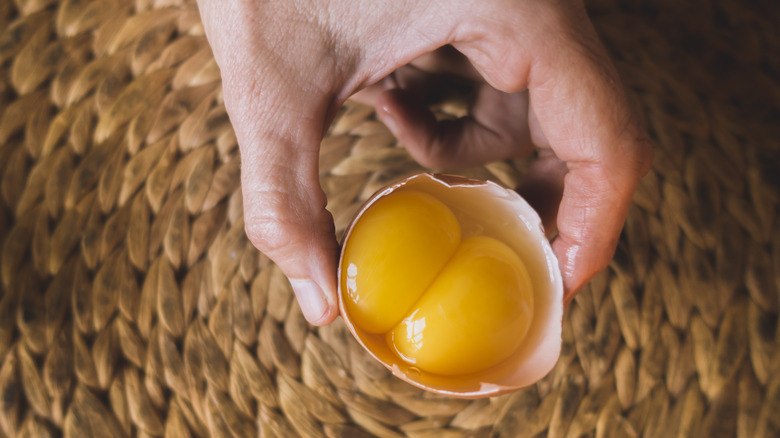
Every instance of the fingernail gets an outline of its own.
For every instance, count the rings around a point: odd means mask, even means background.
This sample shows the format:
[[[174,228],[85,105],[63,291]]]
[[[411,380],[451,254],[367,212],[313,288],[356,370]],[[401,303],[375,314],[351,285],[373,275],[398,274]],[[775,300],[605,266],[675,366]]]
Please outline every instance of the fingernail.
[[[315,324],[319,323],[328,310],[328,306],[322,289],[313,281],[308,279],[290,279],[290,283],[298,301],[304,316],[310,323]]]

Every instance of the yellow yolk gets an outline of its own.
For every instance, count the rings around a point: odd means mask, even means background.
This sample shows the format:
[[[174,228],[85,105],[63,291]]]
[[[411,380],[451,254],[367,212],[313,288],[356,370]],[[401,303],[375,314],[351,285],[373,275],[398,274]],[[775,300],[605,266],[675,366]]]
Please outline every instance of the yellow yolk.
[[[346,310],[358,327],[370,333],[381,334],[390,330],[405,316],[422,295],[455,251],[460,240],[460,227],[452,211],[438,199],[420,192],[408,191],[395,193],[381,198],[364,213],[352,231],[349,244],[345,249],[342,269],[346,269],[346,275],[342,272],[342,290],[347,292]]]
[[[388,335],[388,344],[406,361],[429,372],[447,375],[472,373],[490,367],[509,357],[521,343],[529,328],[533,311],[533,297],[530,279],[523,262],[508,246],[490,237],[478,236],[463,241],[455,254],[410,313]]]
[[[394,192],[381,198],[365,211],[354,226],[344,252],[342,262],[341,287],[346,294],[345,309],[355,326],[366,332],[385,336],[389,347],[403,360],[425,371],[445,375],[469,374],[490,367],[509,357],[518,347],[528,331],[533,314],[533,293],[529,275],[520,257],[507,245],[491,237],[477,235],[460,242],[460,224],[452,211],[439,200],[421,192],[407,190]]]

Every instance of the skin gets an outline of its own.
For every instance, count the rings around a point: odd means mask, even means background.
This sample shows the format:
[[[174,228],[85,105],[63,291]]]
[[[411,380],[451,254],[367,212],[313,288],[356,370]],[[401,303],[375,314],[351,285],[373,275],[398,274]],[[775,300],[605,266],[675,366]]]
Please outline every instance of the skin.
[[[338,317],[336,268],[338,249],[332,217],[325,208],[326,198],[318,179],[319,144],[338,109],[350,95],[376,106],[378,115],[420,164],[433,168],[454,168],[538,153],[519,191],[539,210],[548,230],[559,230],[553,244],[563,275],[567,301],[612,259],[637,181],[647,172],[653,158],[650,143],[628,104],[617,75],[579,1],[491,0],[478,2],[462,0],[355,1],[351,0],[287,0],[279,3],[256,0],[198,0],[207,36],[222,74],[225,103],[240,144],[246,232],[251,242],[280,267],[290,280],[307,321],[321,326]],[[439,124],[422,102],[439,74],[454,72],[477,82],[477,94],[468,117]]]

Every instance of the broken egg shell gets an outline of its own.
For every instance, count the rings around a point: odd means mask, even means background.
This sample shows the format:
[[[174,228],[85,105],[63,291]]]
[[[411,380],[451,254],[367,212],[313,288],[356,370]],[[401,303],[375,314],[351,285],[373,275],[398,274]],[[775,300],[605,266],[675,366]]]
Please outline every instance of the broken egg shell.
[[[392,352],[383,335],[367,333],[354,323],[346,310],[346,293],[341,286],[343,251],[338,266],[340,312],[347,326],[359,343],[375,358],[399,378],[415,386],[438,394],[463,398],[478,398],[495,396],[534,384],[552,370],[560,355],[562,336],[563,298],[563,284],[557,260],[543,231],[541,220],[535,210],[514,191],[492,182],[472,179],[460,176],[423,173],[405,179],[380,190],[361,207],[346,232],[342,247],[348,246],[352,230],[365,211],[380,198],[400,190],[416,190],[434,196],[450,208],[461,223],[467,225],[462,231],[465,237],[471,234],[487,235],[502,241],[516,251],[528,268],[534,292],[533,320],[524,340],[511,356],[490,368],[470,374],[445,376],[431,373],[405,362]]]

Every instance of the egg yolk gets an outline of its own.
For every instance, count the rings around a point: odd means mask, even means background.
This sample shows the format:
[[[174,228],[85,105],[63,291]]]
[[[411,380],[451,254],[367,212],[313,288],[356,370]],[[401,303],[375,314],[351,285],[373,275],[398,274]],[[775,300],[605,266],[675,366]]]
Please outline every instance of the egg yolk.
[[[354,226],[343,256],[342,290],[346,292],[345,309],[356,326],[369,333],[385,336],[388,346],[404,361],[428,372],[445,375],[468,374],[488,368],[507,358],[518,348],[529,329],[533,314],[533,293],[529,275],[521,258],[505,244],[489,236],[474,236],[461,241],[460,224],[451,210],[439,200],[422,192],[407,190],[392,193],[381,198],[365,212]]]
[[[441,270],[454,252],[460,242],[460,225],[451,210],[439,200],[427,194],[412,191],[393,193],[378,200],[364,212],[352,233],[349,244],[345,249],[343,266],[348,270],[345,277],[342,272],[342,288],[347,294],[346,307],[353,321],[364,331],[375,334],[384,334],[396,325],[419,299]]]

